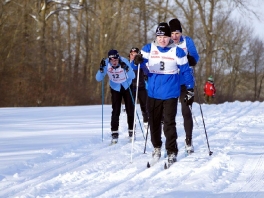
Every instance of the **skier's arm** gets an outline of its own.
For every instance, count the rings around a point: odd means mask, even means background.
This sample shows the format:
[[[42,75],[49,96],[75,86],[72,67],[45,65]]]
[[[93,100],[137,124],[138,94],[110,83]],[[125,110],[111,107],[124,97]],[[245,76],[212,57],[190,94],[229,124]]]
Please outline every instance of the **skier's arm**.
[[[185,81],[185,85],[187,89],[193,89],[194,87],[194,78],[192,70],[189,65],[187,57],[185,53],[182,48],[177,47],[176,51],[177,61],[178,68],[179,68],[181,72],[184,77]]]
[[[131,68],[131,64],[126,58],[122,57],[121,56],[121,61],[125,63],[128,67],[129,68],[128,71],[124,71],[127,73],[128,77],[128,78],[133,79],[135,78],[135,74],[132,67]]]
[[[148,63],[148,59],[150,51],[151,46],[152,45],[148,44],[144,46],[143,47],[141,51],[140,55],[135,55],[139,57],[135,57],[135,58],[131,63],[131,67],[135,70],[137,70],[138,64],[140,64],[140,68],[143,69],[144,74],[148,76],[149,70],[146,65]],[[138,60],[135,62],[136,59],[139,59],[139,62]]]
[[[190,37],[186,37],[186,45],[188,50],[188,54],[187,56],[189,63],[190,66],[195,66],[198,62],[200,58],[194,43],[192,39]]]

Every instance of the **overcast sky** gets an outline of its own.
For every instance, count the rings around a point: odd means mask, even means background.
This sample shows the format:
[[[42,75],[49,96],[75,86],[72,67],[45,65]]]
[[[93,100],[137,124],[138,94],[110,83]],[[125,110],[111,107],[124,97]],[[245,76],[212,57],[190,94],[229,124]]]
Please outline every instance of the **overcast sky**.
[[[246,21],[245,22],[250,26],[252,24],[255,31],[253,34],[258,35],[264,42],[264,17],[263,13],[264,7],[264,0],[253,0],[249,2],[251,3],[246,6],[248,6],[259,16],[259,20],[258,18],[252,15],[251,17],[245,16],[244,16],[240,14],[241,19]]]

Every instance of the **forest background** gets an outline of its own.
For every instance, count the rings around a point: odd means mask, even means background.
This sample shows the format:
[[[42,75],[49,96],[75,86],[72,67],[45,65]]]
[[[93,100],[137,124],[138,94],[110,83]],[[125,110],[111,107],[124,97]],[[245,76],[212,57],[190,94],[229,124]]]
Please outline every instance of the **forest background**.
[[[215,103],[231,102],[236,100],[241,101],[264,101],[263,87],[264,71],[264,48],[263,39],[256,34],[250,24],[250,20],[259,20],[260,16],[253,5],[246,0],[37,0],[2,0],[0,4],[0,107],[56,106],[85,105],[102,104],[102,96],[104,103],[110,103],[110,91],[107,77],[103,84],[94,80],[99,67],[101,59],[107,56],[107,52],[113,48],[118,50],[121,56],[127,57],[131,47],[137,47],[141,49],[143,45],[155,39],[155,28],[159,22],[167,22],[173,18],[177,18],[181,21],[183,28],[183,34],[193,38],[200,56],[200,61],[195,67],[196,89],[195,102],[203,102],[203,85],[211,74],[214,78],[217,91]],[[243,17],[234,17],[238,15]]]

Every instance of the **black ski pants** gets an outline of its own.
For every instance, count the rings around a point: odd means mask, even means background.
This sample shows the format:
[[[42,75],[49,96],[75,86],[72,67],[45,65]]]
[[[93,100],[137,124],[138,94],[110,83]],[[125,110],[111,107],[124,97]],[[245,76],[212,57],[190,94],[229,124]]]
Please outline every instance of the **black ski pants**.
[[[186,139],[192,139],[193,124],[192,113],[189,106],[184,102],[184,99],[187,93],[187,89],[185,85],[181,85],[181,91],[180,100],[182,109],[182,114],[184,122],[184,127],[186,135]]]
[[[148,122],[148,115],[147,100],[148,99],[147,90],[144,88],[139,88],[138,91],[138,99],[140,106],[143,118],[143,122]],[[135,88],[133,92],[134,98],[135,100],[136,95],[136,91]]]
[[[163,127],[165,138],[166,136],[166,149],[168,153],[171,152],[178,153],[177,142],[177,137],[176,124],[175,117],[176,119],[177,106],[178,98],[174,98],[166,100],[162,100],[156,99],[149,97],[148,100],[149,122],[150,129],[151,135],[151,141],[153,145],[154,148],[161,148],[162,144],[162,138],[161,133],[162,135],[161,126],[161,122],[163,114],[164,112],[164,127]]]
[[[128,129],[131,130],[133,130],[134,115],[134,104],[132,98],[132,91],[130,94],[130,92],[132,89],[132,85],[131,83],[130,87],[125,90],[122,85],[120,92],[118,91],[116,91],[111,88],[111,93],[112,107],[111,126],[111,131],[118,131],[119,127],[119,119],[121,110],[122,98],[123,98],[125,105],[127,116]]]

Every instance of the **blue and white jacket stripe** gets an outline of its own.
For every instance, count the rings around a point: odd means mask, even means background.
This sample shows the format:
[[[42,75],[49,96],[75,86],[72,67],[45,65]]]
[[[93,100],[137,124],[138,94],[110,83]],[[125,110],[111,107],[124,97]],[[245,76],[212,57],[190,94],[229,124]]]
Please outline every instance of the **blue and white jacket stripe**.
[[[186,42],[187,52],[187,54],[191,55],[196,61],[197,64],[200,58],[194,43],[192,39],[190,37],[186,36],[181,36],[180,41],[180,43],[185,42]],[[185,84],[185,79],[183,74],[181,70],[180,73],[180,84],[183,85]],[[193,69],[191,66],[192,73],[193,75]],[[193,77],[194,79],[194,76]]]

